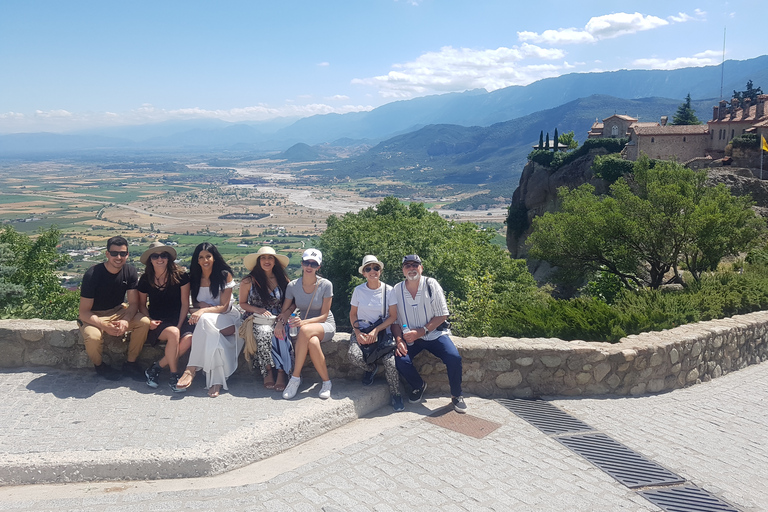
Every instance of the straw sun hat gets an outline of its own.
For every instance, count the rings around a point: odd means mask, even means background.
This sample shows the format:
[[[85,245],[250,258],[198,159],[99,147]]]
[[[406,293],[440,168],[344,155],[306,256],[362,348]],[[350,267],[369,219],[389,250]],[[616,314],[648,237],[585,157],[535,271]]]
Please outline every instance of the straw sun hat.
[[[168,253],[174,262],[177,258],[177,254],[176,250],[172,247],[164,244],[158,241],[154,241],[149,247],[141,256],[140,259],[141,263],[147,265],[152,254],[165,252]]]
[[[259,257],[265,255],[272,255],[285,269],[289,263],[289,259],[286,255],[278,255],[272,247],[262,246],[257,253],[248,254],[243,261],[244,266],[251,272],[257,263]]]

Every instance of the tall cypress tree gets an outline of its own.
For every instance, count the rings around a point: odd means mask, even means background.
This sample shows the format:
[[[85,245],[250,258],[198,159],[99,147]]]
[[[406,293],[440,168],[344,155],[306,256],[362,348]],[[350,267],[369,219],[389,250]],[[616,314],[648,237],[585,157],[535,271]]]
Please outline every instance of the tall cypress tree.
[[[554,132],[553,151],[558,151],[559,141],[558,131],[556,127]]]
[[[538,148],[540,150],[544,149],[544,134],[543,129],[540,133]]]
[[[549,149],[549,134],[547,131],[546,138],[545,149]]]
[[[695,114],[695,110],[691,106],[690,92],[686,97],[686,101],[679,106],[673,118],[672,125],[698,125],[702,124]]]

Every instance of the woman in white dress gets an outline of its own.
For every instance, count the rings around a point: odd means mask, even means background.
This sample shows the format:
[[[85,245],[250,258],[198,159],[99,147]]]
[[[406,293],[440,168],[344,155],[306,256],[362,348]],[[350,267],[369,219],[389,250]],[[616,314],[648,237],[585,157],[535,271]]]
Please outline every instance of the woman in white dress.
[[[193,253],[190,269],[190,281],[193,310],[188,323],[195,326],[188,364],[184,373],[177,383],[177,387],[184,388],[191,384],[197,370],[202,369],[206,376],[206,386],[209,396],[218,397],[222,388],[228,390],[226,380],[236,369],[239,354],[243,347],[243,340],[236,334],[240,323],[240,314],[233,306],[233,290],[235,283],[232,270],[212,243],[205,242],[198,245]]]

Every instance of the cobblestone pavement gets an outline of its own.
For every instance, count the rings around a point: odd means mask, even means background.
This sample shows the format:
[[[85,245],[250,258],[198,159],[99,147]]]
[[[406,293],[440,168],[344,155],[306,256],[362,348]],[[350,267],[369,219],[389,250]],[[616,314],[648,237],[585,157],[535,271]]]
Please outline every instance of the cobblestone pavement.
[[[185,509],[195,510],[350,511],[472,510],[590,511],[659,510],[654,505],[493,401],[469,397],[469,414],[499,424],[498,428],[480,439],[423,420],[424,416],[447,404],[445,398],[430,398],[423,404],[406,406],[406,413],[393,414],[387,407],[276,456],[241,469],[214,477],[178,480],[0,487],[0,510],[28,511],[65,510],[131,511]],[[745,511],[768,510],[768,364],[762,363],[686,389],[660,395],[623,399],[555,399],[552,403],[610,436]],[[442,416],[449,424],[463,419],[451,411]],[[5,410],[1,410],[6,425],[14,424]],[[55,403],[48,405],[50,415],[59,414]],[[0,389],[11,392],[4,381]]]

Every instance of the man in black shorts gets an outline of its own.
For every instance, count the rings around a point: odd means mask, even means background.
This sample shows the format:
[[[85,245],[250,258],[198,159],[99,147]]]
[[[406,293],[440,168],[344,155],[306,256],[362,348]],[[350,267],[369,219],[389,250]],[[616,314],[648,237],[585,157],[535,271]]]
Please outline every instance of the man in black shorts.
[[[146,340],[150,324],[150,319],[138,311],[138,273],[132,265],[127,263],[128,253],[128,241],[120,235],[107,240],[106,262],[92,266],[86,272],[83,278],[79,308],[78,324],[84,340],[86,352],[93,363],[98,374],[110,380],[118,380],[122,375],[103,362],[102,358],[104,333],[114,336],[123,336],[131,330],[127,359],[123,366],[123,372],[138,380],[144,381],[144,373],[136,361]],[[127,303],[123,302],[127,294]]]

